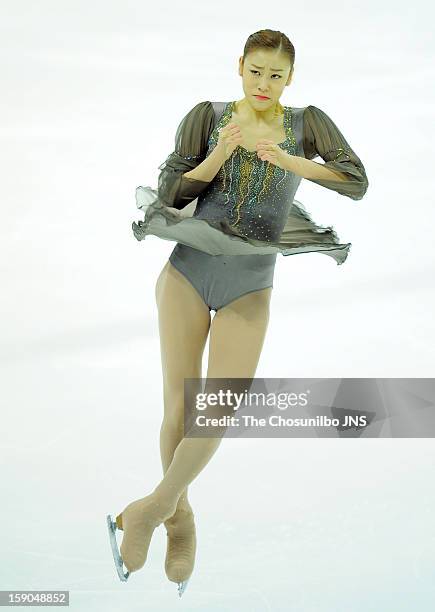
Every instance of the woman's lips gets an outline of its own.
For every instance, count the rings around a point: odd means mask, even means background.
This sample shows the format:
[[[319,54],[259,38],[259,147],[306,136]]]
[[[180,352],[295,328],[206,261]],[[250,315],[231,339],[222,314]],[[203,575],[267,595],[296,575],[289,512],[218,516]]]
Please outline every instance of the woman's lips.
[[[265,100],[269,99],[269,98],[265,96],[255,95],[253,96],[260,100]]]

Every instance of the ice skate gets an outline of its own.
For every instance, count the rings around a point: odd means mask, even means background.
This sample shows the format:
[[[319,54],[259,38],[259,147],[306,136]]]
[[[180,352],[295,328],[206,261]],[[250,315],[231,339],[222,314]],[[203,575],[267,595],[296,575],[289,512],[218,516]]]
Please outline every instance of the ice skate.
[[[113,523],[109,514],[107,519],[114,560],[118,575],[122,581],[126,581],[131,573],[142,568],[146,561],[151,538],[156,527],[168,518],[173,515],[176,507],[169,507],[165,504],[161,503],[150,494],[129,504]],[[115,534],[116,528],[123,530],[124,534],[120,550],[118,550]],[[122,563],[127,568],[127,572],[123,571]]]
[[[190,577],[193,571],[196,551],[196,533],[193,511],[190,509],[178,509],[175,514],[165,521],[165,525],[167,533],[167,549],[165,563],[165,568],[166,574],[169,580],[178,583],[178,590],[180,598],[184,592]]]

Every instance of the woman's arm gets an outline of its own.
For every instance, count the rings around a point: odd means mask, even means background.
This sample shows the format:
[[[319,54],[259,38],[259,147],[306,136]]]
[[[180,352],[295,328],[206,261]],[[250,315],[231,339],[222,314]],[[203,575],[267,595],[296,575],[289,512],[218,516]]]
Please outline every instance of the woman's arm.
[[[368,181],[365,169],[360,159],[352,149],[336,125],[325,112],[314,106],[307,106],[304,112],[304,124],[303,143],[305,158],[297,156],[289,156],[288,170],[320,185],[356,200],[362,199],[368,189]],[[321,156],[325,163],[321,164],[311,161],[313,157]]]
[[[207,158],[192,170],[183,175],[183,180],[189,181],[190,179],[208,182],[211,182],[218,172],[225,160],[224,152],[224,148],[216,146]]]
[[[208,101],[199,103],[188,112],[180,123],[176,131],[174,151],[168,157],[159,167],[161,171],[158,180],[158,193],[160,198],[167,206],[182,209],[196,198],[200,193],[206,189],[214,176],[208,180],[209,174],[200,172],[194,175],[191,174],[193,170],[202,165],[203,160],[207,161],[206,157],[208,139],[214,126],[214,111],[212,103]],[[212,162],[216,159],[215,155]]]
[[[328,168],[326,164],[322,164],[297,156],[289,154],[290,161],[285,165],[285,170],[290,171],[309,180],[333,180],[348,181],[348,176],[341,172]]]

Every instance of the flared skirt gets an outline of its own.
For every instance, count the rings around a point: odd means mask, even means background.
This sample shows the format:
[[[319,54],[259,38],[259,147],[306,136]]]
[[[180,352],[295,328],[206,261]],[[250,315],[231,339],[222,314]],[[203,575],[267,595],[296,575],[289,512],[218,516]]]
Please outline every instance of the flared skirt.
[[[316,224],[300,202],[294,199],[280,237],[275,241],[263,241],[242,235],[226,220],[209,220],[183,214],[183,211],[165,205],[159,198],[157,190],[147,186],[139,186],[136,190],[136,205],[144,214],[144,221],[132,222],[132,230],[137,240],[144,240],[148,234],[167,240],[184,244],[212,255],[243,255],[280,253],[285,256],[310,252],[320,252],[333,258],[339,265],[345,262],[352,243],[340,243],[337,235],[332,226],[324,227]]]

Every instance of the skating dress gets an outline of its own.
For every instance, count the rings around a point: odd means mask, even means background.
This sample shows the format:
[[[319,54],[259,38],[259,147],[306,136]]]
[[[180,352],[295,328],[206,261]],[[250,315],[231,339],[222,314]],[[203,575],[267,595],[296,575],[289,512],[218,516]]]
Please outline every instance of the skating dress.
[[[193,284],[210,310],[218,310],[246,293],[272,286],[277,253],[289,255],[311,252],[320,252],[330,256],[341,265],[346,259],[352,243],[340,243],[332,226],[318,226],[301,203],[293,198],[303,177],[258,158],[257,153],[238,146],[211,181],[202,181],[182,176],[203,161],[217,145],[220,130],[230,122],[235,102],[205,102],[199,103],[186,114],[177,128],[174,150],[159,167],[158,189],[140,185],[136,190],[136,206],[146,214],[143,221],[133,222],[132,229],[137,241],[151,235],[177,242],[168,260]],[[286,139],[278,145],[289,154],[310,159],[320,156],[327,167],[345,174],[348,180],[306,179],[353,199],[360,200],[367,191],[368,182],[364,166],[335,124],[324,111],[314,106],[300,108],[285,106],[283,120]]]

